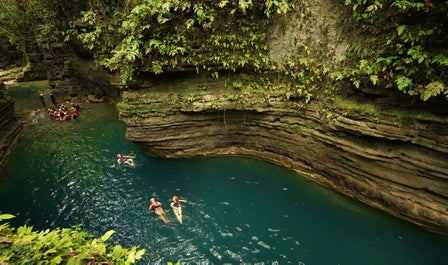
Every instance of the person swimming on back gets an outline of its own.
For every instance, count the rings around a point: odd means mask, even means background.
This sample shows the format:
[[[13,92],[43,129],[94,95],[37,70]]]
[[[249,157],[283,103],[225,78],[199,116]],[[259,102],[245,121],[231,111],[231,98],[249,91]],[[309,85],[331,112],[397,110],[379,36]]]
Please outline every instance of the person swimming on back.
[[[150,201],[149,211],[153,211],[166,223],[170,222],[169,221],[162,207],[162,203],[155,199],[156,198],[151,198]]]
[[[154,198],[152,198],[151,197],[150,202],[149,210],[155,210],[156,208],[161,207],[162,204]]]
[[[170,207],[178,207],[180,206],[180,202],[184,202],[184,203],[188,201],[181,199],[176,195],[174,195],[172,201],[170,205],[172,206]]]
[[[117,162],[120,164],[125,163],[129,165],[133,166],[135,165],[133,160],[131,156],[124,156],[120,154],[117,154],[117,159],[118,157]]]

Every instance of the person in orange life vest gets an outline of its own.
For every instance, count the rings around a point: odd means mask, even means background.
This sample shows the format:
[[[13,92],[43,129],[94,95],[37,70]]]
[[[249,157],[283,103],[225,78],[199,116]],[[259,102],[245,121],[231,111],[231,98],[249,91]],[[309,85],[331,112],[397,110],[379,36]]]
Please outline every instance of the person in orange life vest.
[[[71,111],[71,114],[72,118],[76,119],[78,117],[78,113],[77,113],[76,109],[73,108]]]
[[[72,103],[72,106],[78,111],[80,111],[80,105],[79,104],[75,102],[76,103]]]
[[[59,111],[59,115],[61,119],[61,120],[65,120],[64,119],[65,114],[63,110],[60,109]]]
[[[56,111],[54,111],[53,114],[54,114],[53,117],[55,121],[59,121],[62,120],[58,112]]]
[[[172,207],[178,207],[180,206],[180,202],[184,202],[184,203],[188,201],[181,199],[176,195],[174,196],[173,197],[171,204]]]

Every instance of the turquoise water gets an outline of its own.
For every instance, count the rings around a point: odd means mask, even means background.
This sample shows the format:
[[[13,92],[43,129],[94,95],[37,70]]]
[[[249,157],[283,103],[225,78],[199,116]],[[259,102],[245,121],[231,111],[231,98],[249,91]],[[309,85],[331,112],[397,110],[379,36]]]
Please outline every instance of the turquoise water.
[[[434,234],[353,201],[312,183],[283,168],[254,159],[238,157],[182,159],[163,159],[146,156],[137,146],[125,138],[125,128],[110,105],[81,104],[83,109],[77,122],[55,122],[38,115],[30,133],[19,144],[5,166],[0,171],[0,211],[18,215],[11,223],[15,225],[29,224],[38,229],[73,226],[80,223],[85,230],[99,237],[111,228],[116,231],[111,241],[129,247],[136,245],[146,249],[148,254],[137,264],[162,264],[179,261],[191,264],[348,264],[448,264],[448,238]],[[169,206],[169,201],[174,193],[188,200],[183,209],[184,219],[183,225],[177,222]],[[162,203],[171,222],[165,224],[147,209],[150,197],[157,197]],[[136,167],[116,164],[116,153],[135,155]],[[36,97],[26,106],[41,107]],[[9,91],[13,96],[27,96],[24,92]],[[37,88],[31,88],[29,93],[34,93]]]

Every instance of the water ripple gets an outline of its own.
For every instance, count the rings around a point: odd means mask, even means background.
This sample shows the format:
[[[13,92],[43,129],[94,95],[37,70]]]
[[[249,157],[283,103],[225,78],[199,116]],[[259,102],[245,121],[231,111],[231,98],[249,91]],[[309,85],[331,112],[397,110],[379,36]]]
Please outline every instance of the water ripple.
[[[288,171],[266,163],[244,158],[221,158],[169,160],[148,157],[135,145],[124,138],[124,126],[115,117],[109,117],[113,110],[96,109],[96,104],[83,112],[78,123],[52,123],[41,119],[34,127],[36,132],[20,143],[7,168],[1,172],[7,180],[2,182],[1,205],[13,213],[18,213],[18,218],[39,228],[80,226],[96,236],[101,236],[109,230],[116,230],[110,242],[128,247],[137,245],[147,250],[147,254],[139,264],[163,264],[180,261],[184,264],[332,264],[436,264],[441,260],[447,260],[446,239],[432,236],[367,209],[300,179]],[[176,194],[189,200],[183,206],[184,221],[182,225],[177,221],[169,205],[171,197]],[[150,197],[157,197],[162,203],[170,222],[165,225],[148,207]],[[116,153],[133,154],[137,166],[117,165]],[[84,123],[83,117],[101,120],[101,122]]]

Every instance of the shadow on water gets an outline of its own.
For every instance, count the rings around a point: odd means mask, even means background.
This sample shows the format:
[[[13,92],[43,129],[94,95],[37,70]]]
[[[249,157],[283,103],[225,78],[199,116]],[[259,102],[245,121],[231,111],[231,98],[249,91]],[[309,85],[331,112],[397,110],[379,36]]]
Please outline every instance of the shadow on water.
[[[12,225],[30,224],[39,229],[66,227],[81,224],[83,229],[99,237],[110,229],[116,230],[111,242],[128,247],[135,245],[147,249],[147,254],[138,264],[162,264],[179,261],[192,264],[238,264],[242,263],[277,264],[441,264],[448,259],[448,238],[428,232],[352,201],[303,179],[280,167],[257,160],[243,157],[181,159],[161,159],[147,156],[133,143],[125,139],[125,126],[119,121],[113,106],[105,104],[84,104],[77,122],[53,122],[45,116],[40,117],[17,147],[8,162],[0,171],[0,211],[17,215]],[[178,223],[168,204],[174,193],[188,200],[183,206],[184,224]],[[148,211],[150,197],[156,197],[162,202],[170,221],[167,225]],[[135,155],[136,166],[117,165],[116,153]],[[35,88],[21,96],[35,93],[40,88]]]

